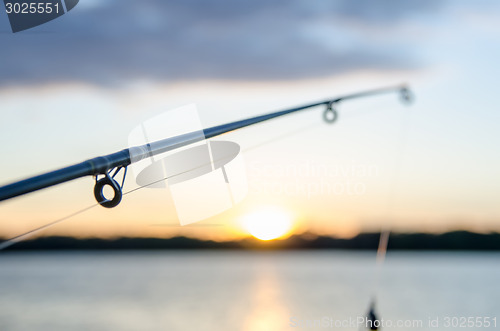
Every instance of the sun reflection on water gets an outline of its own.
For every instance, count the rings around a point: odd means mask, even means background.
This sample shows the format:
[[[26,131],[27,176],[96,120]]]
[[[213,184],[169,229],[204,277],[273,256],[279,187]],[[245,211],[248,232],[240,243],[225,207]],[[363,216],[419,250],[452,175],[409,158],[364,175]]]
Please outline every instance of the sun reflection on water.
[[[264,331],[270,331],[289,330],[289,322],[290,314],[283,300],[282,296],[283,292],[278,280],[276,272],[270,263],[263,263],[257,278],[253,286],[249,312],[245,321],[243,330],[253,331],[257,330]]]

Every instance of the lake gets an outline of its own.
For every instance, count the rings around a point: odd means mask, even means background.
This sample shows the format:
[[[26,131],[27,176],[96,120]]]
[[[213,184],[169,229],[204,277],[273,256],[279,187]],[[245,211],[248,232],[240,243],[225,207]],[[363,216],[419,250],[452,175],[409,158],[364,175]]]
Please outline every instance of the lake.
[[[319,251],[197,251],[154,251],[28,252],[3,252],[0,256],[0,330],[231,330],[364,330],[361,321],[366,314],[373,291],[378,292],[376,306],[379,317],[384,319],[383,330],[438,330],[459,328],[465,320],[465,329],[500,329],[495,319],[500,318],[500,253],[428,252],[423,253],[389,252],[376,282],[375,252]]]

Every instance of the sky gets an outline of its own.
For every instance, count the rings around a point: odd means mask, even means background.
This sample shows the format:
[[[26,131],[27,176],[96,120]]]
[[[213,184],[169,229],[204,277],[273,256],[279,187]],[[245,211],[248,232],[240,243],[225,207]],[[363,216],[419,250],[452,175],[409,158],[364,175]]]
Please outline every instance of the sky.
[[[195,103],[203,127],[210,126],[362,90],[408,83],[416,98],[411,106],[400,103],[396,94],[340,103],[338,120],[333,126],[322,122],[319,108],[227,134],[223,138],[241,144],[250,192],[241,203],[226,212],[193,225],[179,227],[170,193],[145,188],[124,197],[123,202],[115,209],[94,208],[43,231],[43,235],[58,234],[80,236],[184,236],[221,240],[238,238],[246,234],[238,221],[245,215],[266,206],[278,207],[294,216],[294,233],[308,232],[340,236],[387,227],[403,231],[442,231],[460,229],[480,231],[500,230],[500,215],[498,204],[500,176],[498,90],[500,41],[500,3],[493,1],[272,1],[182,1],[82,0],[70,13],[37,28],[14,34],[10,32],[7,16],[0,14],[0,154],[2,158],[0,183],[6,183],[127,147],[127,136],[135,126],[163,111]],[[11,237],[65,216],[95,203],[92,178],[86,178],[0,203],[0,236]],[[136,187],[133,179],[127,178],[125,192]]]

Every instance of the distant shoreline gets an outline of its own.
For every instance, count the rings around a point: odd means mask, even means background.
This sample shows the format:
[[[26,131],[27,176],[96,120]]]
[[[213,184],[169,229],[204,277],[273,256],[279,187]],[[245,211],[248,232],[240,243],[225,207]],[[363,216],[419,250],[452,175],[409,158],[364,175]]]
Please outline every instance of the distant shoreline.
[[[266,241],[260,241],[256,239],[246,239],[235,241],[218,242],[201,240],[184,237],[175,237],[166,239],[156,238],[121,238],[111,239],[91,238],[81,239],[70,237],[42,237],[20,242],[9,247],[4,251],[61,250],[173,250],[177,249],[190,250],[202,249],[245,250],[303,250],[326,249],[353,250],[376,250],[379,238],[379,233],[362,233],[352,238],[346,239],[323,236],[297,235],[282,240]],[[390,250],[426,251],[430,250],[443,251],[500,251],[500,233],[483,234],[465,231],[455,231],[441,234],[415,233],[393,233],[390,238],[388,248]]]

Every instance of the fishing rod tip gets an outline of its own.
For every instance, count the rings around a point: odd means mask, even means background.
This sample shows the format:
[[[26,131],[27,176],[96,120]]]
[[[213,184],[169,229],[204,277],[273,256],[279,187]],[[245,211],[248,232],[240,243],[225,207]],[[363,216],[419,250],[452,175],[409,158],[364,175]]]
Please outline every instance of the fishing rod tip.
[[[406,104],[410,104],[413,103],[414,99],[414,95],[406,84],[403,84],[400,88],[399,93],[400,91],[400,98],[402,102]]]

